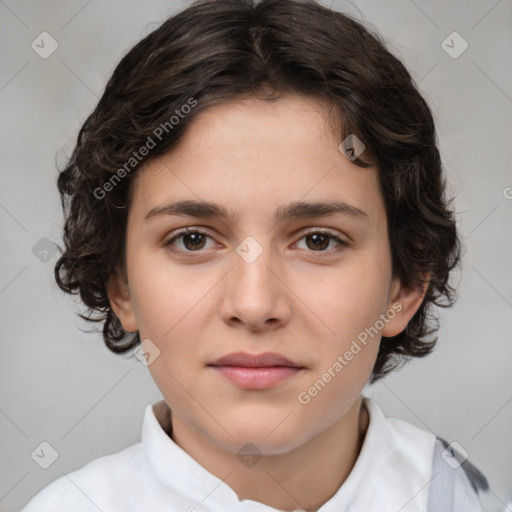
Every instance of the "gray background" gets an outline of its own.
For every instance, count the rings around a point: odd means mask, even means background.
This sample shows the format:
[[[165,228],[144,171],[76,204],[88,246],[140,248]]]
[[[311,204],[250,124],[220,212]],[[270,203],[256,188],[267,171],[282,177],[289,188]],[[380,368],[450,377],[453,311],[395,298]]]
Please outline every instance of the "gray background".
[[[43,252],[49,240],[60,242],[62,217],[56,185],[55,155],[60,163],[71,149],[79,127],[100,97],[106,81],[123,53],[168,16],[188,3],[158,0],[132,1],[24,1],[0,0],[0,107],[2,112],[0,215],[2,241],[0,251],[1,370],[0,375],[0,511],[16,511],[48,483],[98,457],[115,452],[138,441],[145,406],[159,399],[161,394],[142,363],[112,354],[104,346],[100,335],[80,332],[87,325],[75,315],[80,305],[59,291],[52,278],[57,255]],[[441,150],[455,202],[458,220],[464,242],[464,267],[457,275],[460,298],[455,308],[441,313],[443,325],[436,352],[424,360],[415,360],[365,393],[376,398],[388,416],[400,417],[462,445],[490,481],[491,491],[484,501],[488,511],[503,511],[512,490],[512,342],[512,281],[510,277],[512,201],[511,145],[512,111],[512,2],[491,0],[452,1],[368,0],[349,3],[323,3],[353,14],[384,35],[392,51],[404,60],[432,107],[437,123]],[[41,469],[30,456],[43,440],[51,444],[60,455],[48,469]],[[42,31],[48,31],[60,46],[51,56],[44,60],[30,46]],[[441,44],[455,30],[470,44],[458,58],[451,58]],[[461,40],[448,41],[458,51]]]

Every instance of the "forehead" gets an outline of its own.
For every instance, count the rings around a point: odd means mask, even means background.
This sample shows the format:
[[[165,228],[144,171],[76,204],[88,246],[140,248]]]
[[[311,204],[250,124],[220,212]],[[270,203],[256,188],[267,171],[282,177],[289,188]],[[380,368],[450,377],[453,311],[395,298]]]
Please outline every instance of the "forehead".
[[[338,150],[340,140],[334,128],[329,106],[320,100],[289,94],[274,102],[270,102],[249,98],[211,107],[199,114],[189,126],[180,144],[169,153],[149,162],[135,180],[132,206],[138,210],[138,215],[146,216],[151,209],[166,202],[187,199],[208,201],[226,205],[228,210],[236,211],[239,219],[245,215],[273,215],[280,205],[294,201],[344,201],[356,208],[366,211],[369,217],[380,215],[379,207],[383,206],[376,168],[358,168]]]

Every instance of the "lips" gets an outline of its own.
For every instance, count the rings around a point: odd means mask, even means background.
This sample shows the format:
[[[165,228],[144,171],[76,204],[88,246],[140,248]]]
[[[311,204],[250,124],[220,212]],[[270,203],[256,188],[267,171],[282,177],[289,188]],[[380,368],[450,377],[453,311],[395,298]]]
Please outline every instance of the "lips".
[[[266,390],[274,387],[301,373],[304,367],[299,365],[279,354],[268,352],[257,354],[251,354],[243,352],[237,352],[221,357],[214,362],[208,365],[221,376],[239,388],[247,390]]]
[[[257,354],[252,354],[244,352],[238,352],[229,354],[218,359],[208,366],[230,366],[250,368],[281,367],[303,368],[301,365],[297,364],[281,355],[276,353],[268,352]]]

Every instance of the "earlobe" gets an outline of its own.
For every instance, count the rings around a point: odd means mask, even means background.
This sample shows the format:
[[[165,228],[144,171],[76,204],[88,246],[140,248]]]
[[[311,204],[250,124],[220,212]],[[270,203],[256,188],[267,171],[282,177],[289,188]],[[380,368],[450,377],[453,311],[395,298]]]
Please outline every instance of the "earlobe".
[[[111,307],[114,312],[119,319],[124,329],[129,332],[134,332],[138,330],[135,318],[133,304],[129,291],[128,286],[125,280],[116,275],[117,276],[111,276],[106,285],[107,293]]]
[[[388,308],[388,315],[389,320],[383,328],[382,333],[382,337],[393,337],[401,333],[407,326],[407,325],[421,305],[429,285],[428,277],[423,283],[421,289],[406,287],[400,284],[398,280],[395,281],[391,289],[390,300]]]

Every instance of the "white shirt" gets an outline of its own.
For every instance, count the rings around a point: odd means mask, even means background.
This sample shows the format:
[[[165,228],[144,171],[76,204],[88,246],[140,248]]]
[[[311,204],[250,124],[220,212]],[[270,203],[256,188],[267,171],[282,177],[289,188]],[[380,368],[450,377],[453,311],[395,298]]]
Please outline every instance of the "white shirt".
[[[59,478],[48,485],[33,498],[21,512],[226,512],[271,512],[277,509],[252,500],[239,500],[237,495],[228,485],[208,471],[173,441],[165,431],[170,431],[168,407],[164,400],[146,406],[140,442],[116,453],[95,459],[81,468]],[[375,401],[363,396],[369,415],[369,423],[361,451],[351,472],[335,494],[317,512],[427,512],[428,493],[431,477],[435,435],[400,419],[386,417]]]

